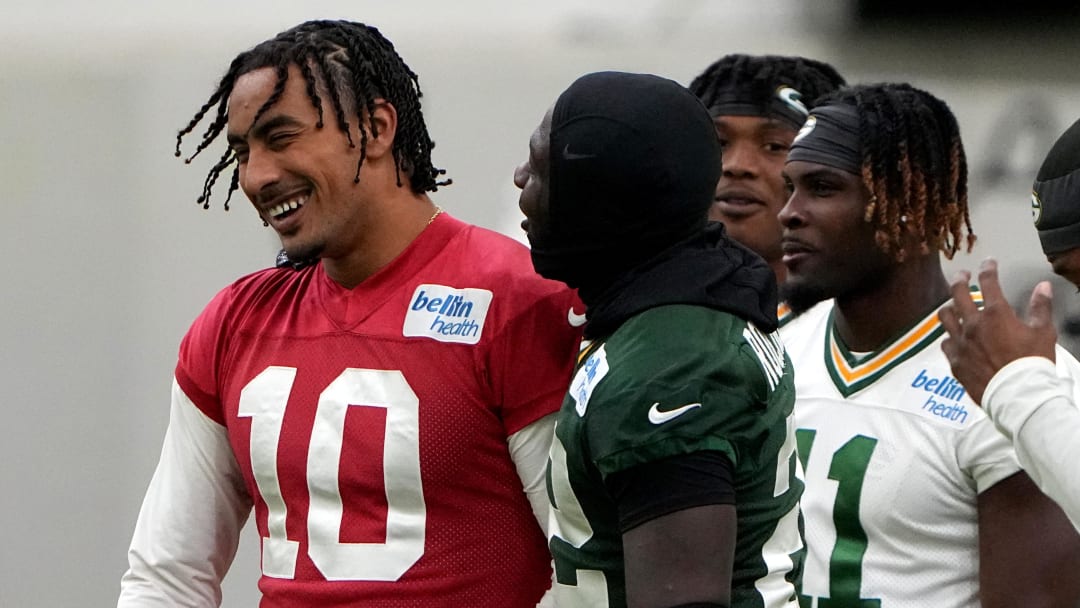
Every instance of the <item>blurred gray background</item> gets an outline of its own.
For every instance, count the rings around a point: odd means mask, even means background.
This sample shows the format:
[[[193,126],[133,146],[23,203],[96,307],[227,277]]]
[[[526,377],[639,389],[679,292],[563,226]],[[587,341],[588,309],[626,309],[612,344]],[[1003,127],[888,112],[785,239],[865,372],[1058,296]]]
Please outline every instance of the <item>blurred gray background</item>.
[[[729,52],[801,54],[831,62],[852,81],[906,80],[944,97],[958,116],[969,155],[974,226],[980,238],[973,255],[960,255],[948,268],[973,268],[987,255],[997,256],[1009,291],[1021,302],[1036,280],[1050,276],[1031,225],[1029,191],[1037,166],[1057,135],[1080,115],[1080,32],[1072,2],[1016,2],[1003,14],[971,2],[904,2],[909,20],[890,15],[892,2],[833,0],[626,0],[585,3],[569,0],[524,4],[493,0],[371,2],[338,0],[313,3],[189,0],[182,2],[2,0],[0,14],[0,176],[9,213],[3,223],[0,387],[0,519],[5,525],[0,553],[0,607],[114,605],[136,514],[155,465],[167,420],[169,387],[177,345],[186,328],[213,294],[232,279],[272,263],[278,244],[239,194],[227,213],[217,203],[206,212],[194,203],[213,153],[188,167],[172,156],[175,133],[203,103],[234,54],[298,22],[313,18],[349,18],[379,26],[420,77],[436,165],[448,169],[454,185],[434,195],[438,203],[461,218],[520,237],[512,168],[525,157],[529,135],[555,97],[578,75],[601,69],[655,72],[686,84],[712,61]],[[256,606],[257,534],[249,528],[226,584],[225,607]],[[1058,313],[1062,321],[1080,309],[1080,300],[1058,283]]]

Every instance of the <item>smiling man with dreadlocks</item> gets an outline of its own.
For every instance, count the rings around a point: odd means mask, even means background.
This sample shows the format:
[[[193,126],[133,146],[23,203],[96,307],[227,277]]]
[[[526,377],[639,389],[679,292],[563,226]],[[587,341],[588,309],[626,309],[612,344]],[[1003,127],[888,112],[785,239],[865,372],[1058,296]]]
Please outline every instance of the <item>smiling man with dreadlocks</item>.
[[[545,468],[554,421],[581,333],[574,323],[577,297],[562,284],[540,278],[532,269],[528,249],[507,238],[453,219],[427,195],[446,183],[429,158],[433,146],[420,111],[418,79],[376,28],[338,20],[303,23],[238,55],[213,94],[178,136],[177,146],[205,120],[210,122],[193,155],[224,135],[229,146],[209,172],[198,200],[207,207],[218,178],[232,169],[225,206],[234,190],[242,189],[263,221],[279,235],[286,256],[306,264],[255,272],[222,290],[195,321],[181,343],[164,446],[136,526],[118,605],[123,607],[219,605],[222,580],[235,554],[240,530],[252,510],[261,545],[261,606],[534,606],[550,585],[551,573],[543,529],[546,524]]]
[[[944,332],[937,313],[951,295],[940,260],[975,242],[968,217],[966,160],[957,122],[947,104],[929,93],[902,83],[843,88],[815,106],[793,144],[783,171],[793,193],[778,216],[784,228],[782,244],[788,275],[781,292],[798,317],[783,328],[783,338],[795,368],[795,423],[806,486],[802,501],[808,550],[800,602],[803,608],[855,607],[871,608],[1075,606],[1080,595],[1080,539],[1061,510],[1041,493],[1019,466],[1012,448],[953,376],[940,347]]]

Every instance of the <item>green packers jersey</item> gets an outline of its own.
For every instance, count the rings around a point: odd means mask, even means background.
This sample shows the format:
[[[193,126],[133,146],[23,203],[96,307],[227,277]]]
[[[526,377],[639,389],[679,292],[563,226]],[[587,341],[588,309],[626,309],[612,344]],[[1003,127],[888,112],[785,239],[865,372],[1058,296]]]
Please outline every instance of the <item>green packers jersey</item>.
[[[548,466],[549,542],[556,568],[555,596],[557,605],[594,608],[626,606],[622,541],[616,505],[603,486],[605,476],[663,458],[707,450],[721,451],[732,461],[738,521],[732,584],[732,607],[796,607],[795,589],[804,556],[799,499],[802,492],[792,415],[794,394],[791,364],[776,333],[765,334],[734,315],[699,306],[671,305],[650,309],[628,320],[609,338],[587,344],[559,414]]]

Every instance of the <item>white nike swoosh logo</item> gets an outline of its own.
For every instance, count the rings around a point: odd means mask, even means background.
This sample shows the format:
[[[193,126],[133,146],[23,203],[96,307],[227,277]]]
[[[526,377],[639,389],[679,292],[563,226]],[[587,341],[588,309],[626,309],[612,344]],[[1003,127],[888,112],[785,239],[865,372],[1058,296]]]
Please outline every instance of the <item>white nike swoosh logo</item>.
[[[570,307],[568,311],[567,319],[569,324],[573,327],[579,327],[585,324],[587,320],[586,314],[579,314],[575,313],[574,308]]]
[[[652,424],[657,425],[664,423],[680,416],[693,409],[701,407],[702,403],[691,403],[671,410],[663,411],[659,410],[659,402],[655,402],[650,408],[648,412],[648,419]]]

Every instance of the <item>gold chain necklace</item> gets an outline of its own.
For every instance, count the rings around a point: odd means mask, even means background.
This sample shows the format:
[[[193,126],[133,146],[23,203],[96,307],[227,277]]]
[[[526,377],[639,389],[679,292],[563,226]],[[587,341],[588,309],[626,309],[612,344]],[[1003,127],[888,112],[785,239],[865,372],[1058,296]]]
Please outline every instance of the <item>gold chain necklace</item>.
[[[429,219],[426,225],[430,226],[436,218],[442,213],[443,213],[443,209],[436,204],[436,209],[433,215]]]

